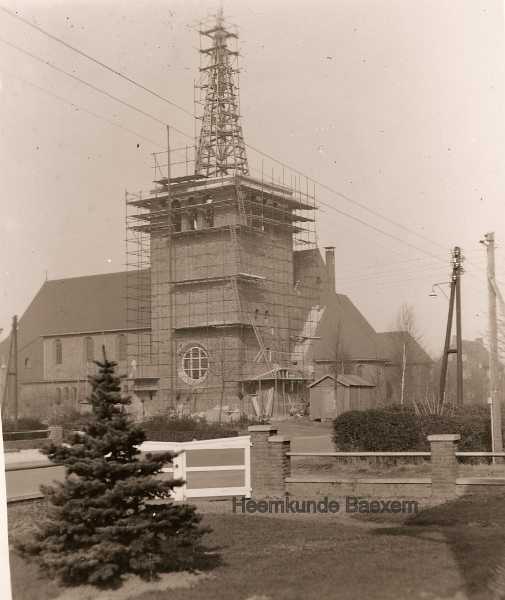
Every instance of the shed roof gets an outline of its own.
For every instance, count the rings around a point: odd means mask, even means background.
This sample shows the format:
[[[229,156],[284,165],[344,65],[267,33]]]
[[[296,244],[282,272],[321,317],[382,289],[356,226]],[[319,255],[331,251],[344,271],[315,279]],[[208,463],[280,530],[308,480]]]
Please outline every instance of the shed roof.
[[[371,388],[376,387],[375,385],[361,377],[357,375],[349,374],[339,374],[336,379],[338,384],[342,385],[346,387],[364,387]],[[329,374],[326,374],[321,377],[308,386],[310,388],[317,386],[325,380],[328,379],[335,381],[335,377]]]
[[[343,375],[338,375],[337,379],[337,383],[346,387],[364,387],[371,388],[376,387],[375,385],[361,377],[357,375],[349,374],[341,374]]]

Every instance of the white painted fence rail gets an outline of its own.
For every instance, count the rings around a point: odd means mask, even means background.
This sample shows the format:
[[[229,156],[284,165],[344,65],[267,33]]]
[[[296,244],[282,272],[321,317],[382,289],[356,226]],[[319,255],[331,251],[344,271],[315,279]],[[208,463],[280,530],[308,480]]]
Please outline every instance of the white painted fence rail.
[[[173,442],[158,442],[146,441],[141,445],[140,450],[146,453],[165,452],[169,451],[177,454],[172,465],[166,467],[162,470],[175,478],[184,480],[185,484],[174,489],[174,499],[180,501],[190,498],[205,497],[240,496],[251,497],[251,464],[250,453],[251,443],[250,436],[233,437],[177,443]]]
[[[174,489],[174,500],[181,501],[188,498],[207,497],[238,496],[251,497],[251,462],[250,455],[251,443],[250,436],[232,437],[179,443],[146,441],[139,447],[142,453],[156,453],[173,452],[177,454],[172,465],[168,465],[162,470],[167,478],[183,479],[185,484]],[[7,502],[41,498],[40,485],[63,479],[65,471],[63,466],[52,463],[37,450],[31,450],[8,453],[5,468],[7,484]]]

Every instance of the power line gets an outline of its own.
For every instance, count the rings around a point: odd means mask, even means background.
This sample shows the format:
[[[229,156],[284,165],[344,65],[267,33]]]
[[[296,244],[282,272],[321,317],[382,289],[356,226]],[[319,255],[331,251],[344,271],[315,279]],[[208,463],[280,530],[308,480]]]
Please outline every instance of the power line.
[[[5,7],[0,5],[0,9],[12,17],[17,19],[27,25],[82,56],[119,77],[162,100],[193,118],[194,114],[166,97],[134,80],[124,73],[113,68],[96,58],[73,46],[67,42],[21,16]]]
[[[53,69],[77,81],[99,93],[164,126],[166,122],[136,106],[123,100],[85,80],[22,48],[0,37],[0,41],[8,46]],[[307,177],[307,180],[337,196],[361,206],[373,214],[419,237],[424,237],[400,224],[381,215],[328,186],[306,175],[299,170],[246,143],[247,147],[263,156],[303,177]],[[318,202],[337,213],[362,225],[374,231],[435,259],[445,264],[445,260],[431,252],[384,230],[356,216],[339,209],[333,205],[320,200]],[[193,136],[171,125],[171,128],[189,139],[193,140]],[[152,92],[132,79],[131,83]],[[443,248],[443,246],[425,237],[430,243],[434,243]]]
[[[88,54],[72,45],[67,42],[5,7],[0,6],[1,10],[53,40],[109,71],[157,98],[180,110],[193,118],[193,113],[156,91],[148,87],[125,74],[111,67],[102,61]],[[254,151],[280,165],[304,177],[324,189],[369,213],[396,227],[429,243],[446,250],[446,247],[438,242],[427,237],[390,218],[385,216],[362,203],[349,197],[345,194],[307,176],[297,169],[246,143],[245,146]],[[193,136],[188,136],[191,140]],[[399,239],[394,236],[393,239]],[[411,247],[416,248],[412,244]]]
[[[34,88],[41,92],[58,100],[61,102],[73,107],[80,111],[84,112],[96,118],[104,121],[135,136],[136,137],[144,140],[159,148],[164,148],[164,146],[158,142],[153,140],[138,132],[105,117],[54,93],[42,87],[19,76],[4,70],[2,70],[3,73],[22,82],[24,84]]]
[[[0,41],[6,45],[55,70],[83,84],[97,92],[107,97],[120,103],[125,106],[166,127],[166,122],[135,106],[81,78],[55,65],[49,61],[45,60],[39,56],[28,51],[0,37]],[[186,137],[193,140],[193,136],[189,135],[175,127],[171,127],[171,128]]]

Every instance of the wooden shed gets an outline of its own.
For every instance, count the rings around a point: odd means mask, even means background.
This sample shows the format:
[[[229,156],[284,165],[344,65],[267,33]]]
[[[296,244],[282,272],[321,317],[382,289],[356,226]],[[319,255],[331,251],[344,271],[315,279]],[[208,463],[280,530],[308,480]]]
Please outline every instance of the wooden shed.
[[[337,379],[331,375],[327,374],[312,383],[309,387],[309,414],[311,420],[331,420],[343,413],[352,410],[366,410],[373,407],[374,401],[374,391],[375,385],[356,375],[338,375]]]

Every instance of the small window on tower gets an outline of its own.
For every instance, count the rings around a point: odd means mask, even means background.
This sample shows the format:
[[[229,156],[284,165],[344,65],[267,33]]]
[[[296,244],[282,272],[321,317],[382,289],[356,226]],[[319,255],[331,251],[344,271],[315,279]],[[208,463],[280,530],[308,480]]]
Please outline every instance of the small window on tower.
[[[205,211],[205,223],[207,227],[214,227],[214,211],[212,205],[207,205]],[[211,199],[210,202],[212,201]]]
[[[127,339],[125,334],[119,334],[117,338],[117,356],[119,361],[125,361],[127,358]]]
[[[84,340],[84,351],[85,361],[88,362],[92,362],[94,359],[94,341],[92,337],[86,337]]]
[[[182,229],[182,218],[180,204],[179,200],[173,200],[171,204],[172,212],[172,216],[173,232],[180,232]]]
[[[188,211],[189,225],[189,229],[193,231],[198,229],[197,212],[196,210],[192,209]]]
[[[54,342],[55,362],[57,364],[62,364],[62,343],[60,339],[56,339]]]

